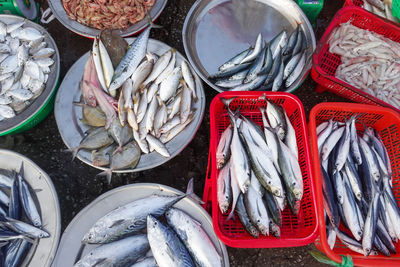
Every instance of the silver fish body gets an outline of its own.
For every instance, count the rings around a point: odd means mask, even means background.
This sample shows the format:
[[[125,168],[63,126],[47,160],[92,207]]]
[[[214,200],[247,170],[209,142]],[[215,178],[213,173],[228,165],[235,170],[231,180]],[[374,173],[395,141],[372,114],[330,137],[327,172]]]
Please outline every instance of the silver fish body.
[[[149,248],[149,243],[145,234],[141,234],[122,239],[111,243],[102,245],[94,249],[77,262],[73,267],[110,266],[121,267],[125,266],[129,266],[137,261],[141,257],[145,255]]]
[[[190,216],[184,212],[178,209],[170,208],[165,215],[168,223],[178,235],[187,248],[190,254],[194,260],[199,266],[204,267],[215,267],[222,266],[222,259],[215,247],[213,243],[207,233],[205,232],[200,223],[195,220]]]
[[[191,258],[189,253],[186,248],[179,239],[177,235],[170,229],[151,215],[147,216],[147,234],[150,246],[157,264],[161,267],[184,267],[195,266],[195,265]]]

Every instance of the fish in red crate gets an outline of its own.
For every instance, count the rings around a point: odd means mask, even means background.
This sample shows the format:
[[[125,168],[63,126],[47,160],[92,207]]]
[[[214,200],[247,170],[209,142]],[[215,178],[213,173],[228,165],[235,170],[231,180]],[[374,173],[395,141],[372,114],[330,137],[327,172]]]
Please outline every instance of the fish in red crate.
[[[282,212],[288,203],[293,214],[298,214],[303,193],[303,184],[302,175],[298,161],[298,151],[295,131],[284,109],[276,104],[268,101],[266,108],[259,107],[263,120],[263,129],[250,119],[242,115],[238,110],[234,112],[228,107],[233,99],[221,99],[227,107],[231,124],[225,129],[221,136],[216,152],[217,166],[219,170],[217,183],[218,187],[217,193],[218,203],[222,213],[227,213],[230,207],[231,210],[227,220],[234,218],[235,211],[246,231],[254,237],[271,234],[279,238],[282,221]]]

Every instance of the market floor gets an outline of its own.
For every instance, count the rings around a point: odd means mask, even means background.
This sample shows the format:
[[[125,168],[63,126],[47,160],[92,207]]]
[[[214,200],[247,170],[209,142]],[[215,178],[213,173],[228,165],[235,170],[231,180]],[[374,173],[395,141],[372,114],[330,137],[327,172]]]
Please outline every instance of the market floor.
[[[138,173],[113,175],[112,183],[108,186],[104,177],[96,177],[99,171],[77,160],[71,161],[71,153],[65,152],[66,148],[59,134],[53,113],[35,128],[20,134],[0,138],[0,147],[10,149],[20,153],[30,158],[49,174],[55,185],[60,202],[62,219],[62,231],[77,213],[102,193],[117,187],[131,183],[148,182],[165,184],[184,191],[190,177],[195,177],[195,191],[198,195],[202,196],[208,161],[209,133],[209,105],[212,99],[218,93],[203,83],[207,100],[206,109],[203,122],[195,137],[189,145],[182,153],[167,163],[154,169]],[[309,251],[315,249],[314,244],[306,247],[274,249],[242,249],[228,248],[231,266],[323,266],[310,256]],[[164,42],[184,54],[181,32],[186,14],[195,0],[170,0],[157,22],[165,27],[161,30],[153,30],[151,37]],[[55,20],[48,25],[44,26],[54,38],[58,46],[61,58],[61,80],[73,63],[89,50],[92,44],[90,40],[73,33]],[[348,101],[330,93],[315,93],[316,84],[309,76],[302,86],[293,93],[303,102],[307,117],[312,107],[318,103],[329,101]],[[325,6],[317,20],[317,26],[315,30],[317,40],[321,37],[326,27],[336,12],[343,4],[343,0],[338,1],[326,0]],[[47,6],[47,1],[42,0],[43,6]]]

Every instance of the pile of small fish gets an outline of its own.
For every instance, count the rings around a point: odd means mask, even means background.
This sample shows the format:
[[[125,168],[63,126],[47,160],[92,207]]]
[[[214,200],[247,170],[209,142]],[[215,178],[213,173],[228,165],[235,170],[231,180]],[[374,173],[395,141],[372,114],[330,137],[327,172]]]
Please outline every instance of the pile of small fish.
[[[41,229],[43,227],[41,218],[37,207],[32,195],[33,190],[23,177],[23,166],[21,166],[21,170],[18,172],[0,169],[0,232],[1,249],[0,252],[0,266],[16,267],[21,265],[32,246],[36,244],[38,239],[45,238],[50,236],[45,230]]]
[[[98,29],[126,29],[130,24],[134,24],[143,19],[155,3],[156,0],[131,0],[127,1],[113,0],[106,1],[90,0],[62,0],[62,4],[69,18],[78,22],[84,25]]]
[[[341,63],[338,67],[335,74],[336,77],[381,100],[394,106],[400,109],[400,67],[398,63],[400,60],[400,44],[376,33],[361,29],[348,22],[342,24],[334,30],[329,40],[329,52],[340,55],[341,57]]]
[[[26,109],[36,98],[40,96],[44,89],[50,72],[50,67],[55,61],[50,57],[56,52],[43,40],[44,36],[41,32],[34,28],[29,26],[25,26],[25,20],[8,24],[0,22],[0,117],[0,121],[14,117],[19,113]]]
[[[324,197],[324,206],[326,214],[327,243],[333,248],[335,244],[336,236],[351,250],[366,255],[377,255],[378,251],[387,256],[397,252],[394,244],[400,237],[400,211],[393,193],[392,184],[392,173],[390,160],[386,149],[378,133],[373,129],[364,125],[365,129],[363,134],[357,134],[356,121],[358,116],[352,117],[344,123],[338,121],[330,120],[319,125],[317,129],[318,139],[318,146],[321,164],[323,193]],[[340,224],[349,229],[352,237],[338,228]]]
[[[181,266],[193,266],[216,267],[223,266],[222,259],[210,238],[199,222],[183,211],[172,206],[187,196],[193,196],[193,183],[191,179],[188,188],[188,193],[181,195],[160,195],[156,194],[133,201],[110,212],[98,220],[86,234],[82,240],[83,244],[102,244],[85,256],[73,266],[77,267],[108,266],[136,266],[158,266],[162,267]],[[165,217],[166,224],[160,221],[161,217]]]
[[[123,38],[109,34],[100,38],[95,38],[92,51],[86,64],[81,85],[82,93],[85,103],[79,103],[82,107],[83,123],[95,128],[83,139],[80,145],[72,150],[74,158],[80,149],[92,150],[92,161],[95,166],[111,166],[105,174],[110,182],[112,171],[129,167],[134,168],[138,163],[141,153],[149,153],[154,150],[164,157],[171,157],[165,145],[187,127],[194,119],[193,101],[197,101],[196,84],[193,74],[185,60],[178,64],[175,50],[172,49],[159,56],[147,51],[147,46],[150,30],[149,26],[131,45],[127,52],[127,44]],[[117,147],[113,144],[117,142]]]
[[[399,23],[399,19],[393,16],[392,12],[392,8],[393,4],[392,5],[392,0],[363,0],[362,7],[366,10],[370,12],[388,19],[394,22],[395,22]]]
[[[299,24],[288,38],[286,31],[282,31],[268,43],[264,43],[261,33],[258,35],[254,49],[251,47],[241,52],[219,67],[219,71],[211,75],[209,78],[214,81],[216,85],[220,87],[224,90],[238,91],[261,90],[274,91],[287,90],[300,76],[308,60],[307,51],[308,49],[306,37]]]
[[[227,219],[233,218],[235,209],[242,224],[248,233],[254,237],[258,237],[260,231],[264,235],[269,235],[270,231],[275,237],[280,238],[280,227],[282,223],[282,217],[281,212],[285,209],[287,201],[293,214],[298,215],[303,194],[303,184],[302,175],[298,161],[298,151],[296,133],[284,109],[268,100],[266,109],[260,107],[264,128],[264,132],[252,121],[237,112],[235,114],[229,109],[229,105],[233,99],[221,99],[228,108],[228,113],[231,123],[222,134],[216,151],[217,167],[219,171],[217,181],[217,196],[220,209],[224,215],[231,206],[231,211]]]

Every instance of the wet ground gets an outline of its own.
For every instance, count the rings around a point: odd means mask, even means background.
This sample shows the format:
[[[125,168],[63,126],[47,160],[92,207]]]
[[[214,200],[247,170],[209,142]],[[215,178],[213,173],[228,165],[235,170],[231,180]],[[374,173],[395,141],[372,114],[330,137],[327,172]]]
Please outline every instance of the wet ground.
[[[154,169],[133,174],[113,175],[112,183],[108,185],[103,177],[96,177],[99,171],[77,160],[71,161],[71,154],[64,152],[66,148],[59,134],[53,114],[49,115],[45,120],[33,129],[10,137],[0,137],[0,146],[20,153],[30,158],[49,174],[53,181],[57,191],[61,207],[62,223],[63,231],[78,212],[101,194],[114,188],[131,183],[150,182],[168,185],[184,191],[190,177],[195,177],[195,191],[198,195],[202,196],[207,167],[209,140],[209,105],[216,92],[204,84],[207,101],[204,119],[200,128],[195,137],[189,145],[182,153],[167,163]],[[277,249],[244,249],[228,248],[231,266],[317,266],[321,265],[310,256],[309,251],[315,249],[314,244],[304,247]],[[181,33],[185,17],[195,0],[170,0],[156,23],[164,26],[165,30],[152,31],[151,37],[164,42],[184,54]],[[55,20],[45,27],[57,42],[61,58],[61,80],[76,60],[89,50],[92,44],[90,40],[72,33]],[[307,116],[312,107],[318,103],[329,101],[348,101],[328,92],[320,93],[315,92],[316,84],[309,76],[302,86],[293,93],[303,102]],[[329,22],[335,13],[343,4],[343,0],[338,1],[326,0],[325,6],[317,20],[316,35],[318,41]]]

